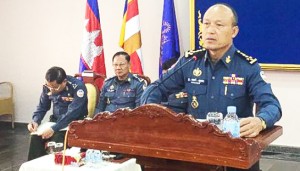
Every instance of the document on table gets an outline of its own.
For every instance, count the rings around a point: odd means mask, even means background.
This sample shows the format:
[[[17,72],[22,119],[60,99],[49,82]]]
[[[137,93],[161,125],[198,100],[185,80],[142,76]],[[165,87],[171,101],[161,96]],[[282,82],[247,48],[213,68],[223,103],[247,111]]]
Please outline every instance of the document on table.
[[[42,123],[38,126],[37,131],[31,133],[31,135],[40,135],[47,129],[56,124],[55,122],[46,122]],[[67,127],[60,130],[61,131],[65,131],[69,128]]]

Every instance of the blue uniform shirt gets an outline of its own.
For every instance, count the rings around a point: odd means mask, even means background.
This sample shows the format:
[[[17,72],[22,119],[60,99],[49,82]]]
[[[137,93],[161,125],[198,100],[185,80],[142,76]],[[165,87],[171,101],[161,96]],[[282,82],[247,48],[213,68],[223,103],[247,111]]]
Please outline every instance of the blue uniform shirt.
[[[227,111],[227,106],[237,106],[237,115],[241,118],[253,116],[253,104],[256,103],[259,108],[257,115],[265,121],[268,127],[273,126],[275,122],[279,120],[281,116],[281,108],[279,102],[272,92],[270,84],[266,83],[263,79],[261,69],[255,58],[250,57],[239,51],[233,45],[215,65],[213,65],[208,57],[208,52],[204,49],[197,51],[187,53],[186,57],[182,57],[177,63],[163,78],[173,75],[165,81],[159,80],[148,86],[141,98],[141,103],[159,103],[163,96],[168,97],[168,95],[181,90],[184,88],[188,94],[188,105],[187,112],[196,118],[205,119],[208,112],[220,112],[226,115]],[[196,61],[191,61],[178,70],[176,70],[194,56],[198,57]]]
[[[66,86],[64,90],[56,94],[49,95],[49,90],[47,87],[43,87],[43,91],[40,97],[39,106],[38,104],[37,109],[33,114],[33,121],[40,124],[44,117],[46,113],[51,107],[51,103],[53,103],[53,110],[52,121],[56,121],[56,124],[51,127],[55,132],[63,128],[67,127],[70,122],[75,120],[82,119],[87,115],[87,91],[85,86],[83,82],[71,76],[67,76],[67,82]]]
[[[113,112],[118,109],[121,108],[128,108],[133,109],[136,107],[140,106],[140,98],[143,92],[145,85],[146,87],[144,80],[133,74],[129,73],[128,78],[124,81],[119,81],[116,76],[109,79],[105,81],[104,85],[100,94],[99,101],[95,112],[96,114],[100,112],[106,111]]]
[[[167,101],[160,103],[163,105],[171,109],[177,113],[186,113],[188,102],[188,96],[185,90],[178,92],[169,95]]]

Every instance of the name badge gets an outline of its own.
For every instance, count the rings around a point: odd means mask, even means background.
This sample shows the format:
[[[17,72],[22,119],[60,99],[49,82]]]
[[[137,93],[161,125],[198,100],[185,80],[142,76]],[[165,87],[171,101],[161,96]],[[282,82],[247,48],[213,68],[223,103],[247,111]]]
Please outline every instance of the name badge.
[[[206,85],[207,85],[207,81],[202,79],[194,78],[187,78],[187,82],[191,83],[191,84]]]

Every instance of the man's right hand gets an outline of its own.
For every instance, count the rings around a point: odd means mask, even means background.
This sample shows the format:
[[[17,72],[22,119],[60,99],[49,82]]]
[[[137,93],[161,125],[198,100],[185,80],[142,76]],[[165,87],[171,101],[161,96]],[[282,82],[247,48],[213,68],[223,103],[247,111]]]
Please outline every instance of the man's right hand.
[[[27,127],[30,132],[33,132],[37,130],[38,124],[36,122],[32,122],[28,124]]]

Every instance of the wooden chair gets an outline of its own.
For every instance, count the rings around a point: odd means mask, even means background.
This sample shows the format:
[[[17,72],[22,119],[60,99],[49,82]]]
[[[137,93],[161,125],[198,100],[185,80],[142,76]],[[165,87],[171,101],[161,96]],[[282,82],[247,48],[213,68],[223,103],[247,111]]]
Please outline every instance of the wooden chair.
[[[12,124],[12,128],[14,128],[14,110],[13,93],[13,87],[12,83],[8,82],[0,82],[0,116],[3,115],[10,115]]]
[[[151,83],[151,80],[148,76],[137,74],[138,76],[139,77],[143,79],[144,79],[145,82],[147,86]]]
[[[88,116],[89,118],[93,118],[95,109],[97,104],[98,104],[98,99],[100,91],[96,84],[94,83],[99,79],[105,79],[105,76],[101,75],[96,73],[91,70],[86,70],[82,73],[75,74],[75,77],[81,77],[83,80],[87,89],[88,103]]]

